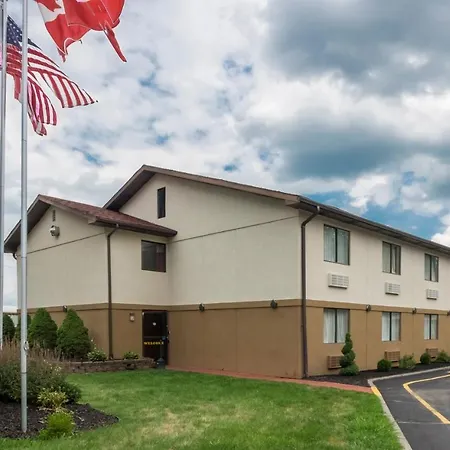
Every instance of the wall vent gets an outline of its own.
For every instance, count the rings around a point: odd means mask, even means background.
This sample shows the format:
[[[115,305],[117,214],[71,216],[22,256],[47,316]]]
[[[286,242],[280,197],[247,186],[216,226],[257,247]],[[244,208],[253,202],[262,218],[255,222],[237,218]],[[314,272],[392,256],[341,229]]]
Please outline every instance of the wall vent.
[[[385,351],[384,356],[386,360],[393,362],[399,362],[400,358],[400,351]]]
[[[395,295],[399,295],[400,293],[400,286],[401,285],[397,284],[386,282],[385,285],[385,293],[388,294]]]
[[[346,289],[349,287],[349,278],[348,276],[329,273],[328,276],[328,286],[330,287],[334,287]]]
[[[432,289],[426,289],[426,298],[432,300],[437,300],[438,298],[438,290]]]
[[[342,355],[329,355],[327,359],[327,363],[328,369],[336,369],[341,367],[340,364],[340,357],[341,359]]]

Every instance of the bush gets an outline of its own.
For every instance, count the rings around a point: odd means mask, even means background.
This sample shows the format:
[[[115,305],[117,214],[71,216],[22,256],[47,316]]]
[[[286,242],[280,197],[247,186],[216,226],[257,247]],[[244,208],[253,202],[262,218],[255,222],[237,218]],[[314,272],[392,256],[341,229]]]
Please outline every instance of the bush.
[[[392,363],[390,360],[382,359],[377,363],[377,370],[381,372],[387,372],[391,371],[392,367]]]
[[[353,344],[350,333],[347,333],[345,339],[345,343],[341,351],[343,355],[340,359],[340,363],[341,367],[340,374],[343,375],[355,375],[359,374],[359,369],[354,361],[356,356],[353,350]]]
[[[94,362],[106,361],[107,357],[106,353],[103,350],[95,348],[95,349],[88,353],[87,357],[89,361]]]
[[[67,411],[58,411],[51,414],[47,417],[46,424],[46,428],[39,433],[39,438],[43,440],[47,440],[64,436],[68,436],[73,434],[74,429],[75,425],[72,414]]]
[[[57,325],[48,312],[43,308],[39,308],[33,318],[29,327],[29,335],[30,345],[38,345],[40,348],[53,350],[56,346],[57,332]]]
[[[88,331],[82,320],[74,310],[69,309],[63,322],[57,333],[57,347],[63,356],[67,358],[81,360],[86,359],[87,355],[91,350],[91,342],[89,338]]]
[[[450,358],[448,354],[448,353],[443,350],[441,350],[438,354],[435,360],[435,362],[444,363],[446,363],[450,362]]]
[[[38,403],[44,408],[56,411],[60,410],[67,401],[67,395],[63,392],[59,391],[55,391],[47,388],[41,390],[38,396]]]
[[[135,352],[129,351],[130,352],[126,352],[123,357],[124,360],[128,360],[139,359],[139,355]]]
[[[66,377],[56,359],[51,359],[51,355],[46,356],[41,352],[31,349],[29,353],[28,364],[28,389],[27,396],[29,404],[38,404],[39,400],[39,396],[44,389],[66,393],[67,402],[71,403],[76,402],[80,399],[81,395],[79,388],[66,381]],[[19,402],[21,398],[21,394],[20,381],[21,379],[19,358],[20,350],[19,346],[15,344],[6,345],[0,353],[0,401],[11,402]]]
[[[3,314],[3,340],[7,342],[11,342],[14,338],[15,332],[15,327],[14,323],[12,319],[9,315],[5,314]]]
[[[405,355],[400,359],[399,364],[399,368],[404,369],[410,370],[415,368],[416,364],[416,362],[413,355]]]
[[[21,328],[21,315],[19,315],[18,322],[18,323],[15,330],[15,339],[18,341],[20,341]],[[27,318],[27,323],[28,335],[27,339],[29,340],[29,331],[31,323],[32,320],[30,315],[28,313]]]
[[[430,364],[431,362],[431,356],[427,351],[420,356],[420,363],[426,365]]]

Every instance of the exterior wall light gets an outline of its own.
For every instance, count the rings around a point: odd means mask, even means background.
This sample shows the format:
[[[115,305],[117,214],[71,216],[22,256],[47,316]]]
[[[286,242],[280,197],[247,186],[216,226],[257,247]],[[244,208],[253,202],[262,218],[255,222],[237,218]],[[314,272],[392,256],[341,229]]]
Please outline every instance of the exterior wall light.
[[[366,305],[366,312],[372,311],[370,310],[372,309],[371,305]]]
[[[68,309],[67,306],[63,306],[63,312],[67,312]]]
[[[133,312],[129,313],[129,320],[130,322],[134,322],[135,320],[135,314],[136,313]]]
[[[412,313],[415,314],[417,313],[417,308],[413,308]]]
[[[198,310],[202,312],[205,311],[205,307],[203,303],[200,303],[198,308],[200,309]]]
[[[273,299],[270,303],[270,307],[273,309],[276,309],[278,306],[277,302],[274,300]]]

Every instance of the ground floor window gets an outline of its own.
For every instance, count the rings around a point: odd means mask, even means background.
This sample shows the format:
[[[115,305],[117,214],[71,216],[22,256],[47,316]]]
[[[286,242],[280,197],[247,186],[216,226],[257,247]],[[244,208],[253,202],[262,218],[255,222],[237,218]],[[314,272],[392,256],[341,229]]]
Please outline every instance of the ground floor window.
[[[324,343],[343,343],[345,340],[345,336],[349,329],[349,310],[344,309],[324,308]]]
[[[424,339],[428,340],[437,339],[438,337],[438,315],[436,314],[425,314],[424,317]]]
[[[400,325],[401,319],[400,313],[396,312],[382,312],[382,341],[400,341]]]

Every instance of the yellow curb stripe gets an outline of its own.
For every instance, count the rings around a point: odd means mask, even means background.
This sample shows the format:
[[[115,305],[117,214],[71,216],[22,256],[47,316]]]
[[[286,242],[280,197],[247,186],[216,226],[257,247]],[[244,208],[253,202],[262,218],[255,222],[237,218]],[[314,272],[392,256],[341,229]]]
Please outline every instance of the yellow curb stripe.
[[[450,424],[450,420],[449,420],[434,408],[425,400],[411,389],[409,386],[413,384],[430,381],[450,377],[450,374],[445,375],[426,379],[417,380],[406,383],[403,384],[404,389],[418,401],[428,410],[440,420],[444,424]]]
[[[378,388],[374,385],[371,387],[373,394],[374,394],[379,397],[382,398],[382,396]]]

